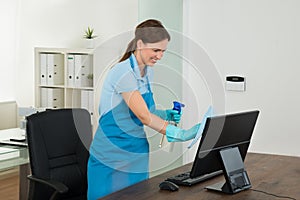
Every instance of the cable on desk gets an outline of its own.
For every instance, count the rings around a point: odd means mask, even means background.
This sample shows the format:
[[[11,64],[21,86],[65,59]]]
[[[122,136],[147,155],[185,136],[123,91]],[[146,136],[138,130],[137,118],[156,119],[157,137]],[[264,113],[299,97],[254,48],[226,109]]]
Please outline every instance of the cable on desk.
[[[250,188],[250,190],[257,192],[263,193],[269,195],[273,196],[277,198],[284,198],[293,200],[297,200],[295,198],[287,196],[283,196],[270,193],[260,190]]]

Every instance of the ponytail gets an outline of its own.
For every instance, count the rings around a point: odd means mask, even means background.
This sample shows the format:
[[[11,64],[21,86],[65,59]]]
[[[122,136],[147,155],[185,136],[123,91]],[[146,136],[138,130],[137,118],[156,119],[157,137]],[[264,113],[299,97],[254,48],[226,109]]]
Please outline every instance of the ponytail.
[[[126,50],[122,57],[119,61],[120,62],[121,62],[129,58],[131,55],[136,49],[136,41],[134,38],[128,45]]]

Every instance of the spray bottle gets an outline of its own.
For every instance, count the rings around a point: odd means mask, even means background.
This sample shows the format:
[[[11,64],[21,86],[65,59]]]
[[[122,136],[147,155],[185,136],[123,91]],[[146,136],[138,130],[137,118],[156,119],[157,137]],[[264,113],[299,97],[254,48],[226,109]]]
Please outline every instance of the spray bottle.
[[[177,113],[181,113],[181,110],[184,106],[185,108],[185,105],[179,102],[175,101],[173,101],[173,109],[171,110],[175,110],[179,112]],[[160,142],[159,147],[160,148],[163,146],[164,142],[165,135],[163,135]],[[178,124],[172,121],[169,121],[169,123],[175,126],[179,125]],[[171,148],[170,147],[171,152],[173,148],[173,144],[170,144]]]

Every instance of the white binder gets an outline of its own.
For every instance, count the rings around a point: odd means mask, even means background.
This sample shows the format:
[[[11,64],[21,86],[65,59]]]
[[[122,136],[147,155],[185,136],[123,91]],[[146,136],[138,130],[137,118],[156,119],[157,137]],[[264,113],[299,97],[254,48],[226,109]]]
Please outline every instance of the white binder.
[[[63,77],[64,73],[63,72],[63,55],[61,54],[53,54],[49,53],[51,54],[47,54],[47,84],[50,85],[59,85],[63,84]]]
[[[93,124],[94,109],[94,93],[93,91],[89,91],[88,93],[89,99],[88,97],[89,102],[88,106],[89,106],[88,110],[89,110],[91,117],[91,123]]]
[[[74,64],[75,68],[75,86],[78,87],[91,87],[92,85],[90,79],[89,80],[91,73],[92,75],[91,62],[91,56],[87,55],[75,55],[75,60]]]
[[[92,87],[92,79],[90,79],[92,74],[92,69],[91,64],[92,66],[92,61],[91,56],[87,55],[83,56],[82,55],[82,59],[81,74],[81,86],[84,87]]]
[[[64,83],[64,58],[62,54],[52,54],[53,56],[53,70],[54,68],[53,77],[53,84],[56,85],[63,85]]]
[[[47,107],[52,108],[63,108],[64,106],[64,98],[63,89],[53,88],[48,88],[47,97],[48,104]]]
[[[87,109],[91,116],[91,120],[93,123],[93,118],[92,120],[94,113],[94,95],[93,91],[87,90],[82,90],[81,93],[81,108]]]
[[[82,64],[81,55],[75,55],[74,58],[74,64],[75,80],[75,85],[76,87],[80,87],[81,85],[81,68]]]
[[[46,85],[47,83],[47,54],[41,53],[40,56],[40,84],[42,85]]]
[[[89,91],[87,90],[81,90],[81,108],[83,108],[89,110]]]
[[[41,95],[40,104],[42,108],[63,108],[64,106],[64,94],[63,89],[55,88],[41,88]]]
[[[53,85],[54,83],[53,79],[54,71],[54,61],[53,54],[47,54],[47,85]]]
[[[41,88],[40,91],[40,107],[45,108],[49,107],[48,106],[48,88]]]
[[[70,87],[74,87],[75,83],[74,76],[75,78],[75,72],[74,59],[74,55],[70,54],[67,57],[67,85]]]

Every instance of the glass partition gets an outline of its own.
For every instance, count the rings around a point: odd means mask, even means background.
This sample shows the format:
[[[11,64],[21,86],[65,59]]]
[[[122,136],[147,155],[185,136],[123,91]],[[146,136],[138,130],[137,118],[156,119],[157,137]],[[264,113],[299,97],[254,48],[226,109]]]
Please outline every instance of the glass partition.
[[[171,109],[173,106],[173,101],[177,101],[181,102],[182,98],[182,52],[182,31],[183,9],[182,11],[183,4],[182,0],[139,0],[138,13],[139,22],[152,18],[161,21],[168,30],[171,36],[171,40],[165,53],[163,58],[154,67],[154,83],[152,84],[155,102],[158,109]],[[176,143],[172,148],[170,145],[160,148],[159,145],[162,135],[149,129],[146,129],[147,134],[150,145],[150,176],[154,176],[182,165],[182,157],[183,151],[181,143]]]

